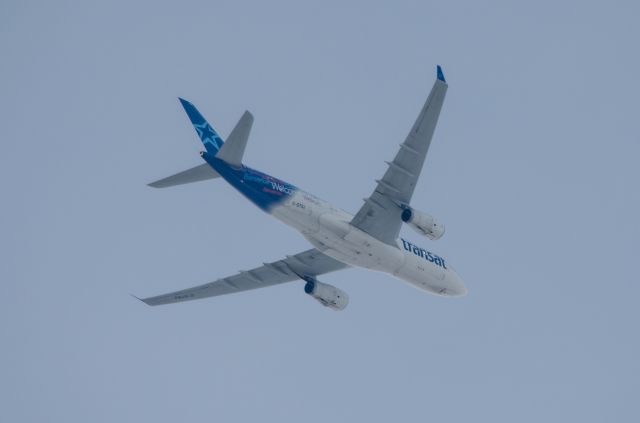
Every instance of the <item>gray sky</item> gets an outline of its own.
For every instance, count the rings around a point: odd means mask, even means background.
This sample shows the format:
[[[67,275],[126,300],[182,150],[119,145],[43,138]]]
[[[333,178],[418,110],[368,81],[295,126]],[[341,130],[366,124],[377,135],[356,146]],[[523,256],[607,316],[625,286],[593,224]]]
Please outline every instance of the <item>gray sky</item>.
[[[638,332],[640,287],[634,266],[640,245],[638,181],[639,13],[637,2],[348,2],[177,2],[172,6],[150,2],[5,2],[0,3],[0,182],[1,186],[0,265],[0,422],[350,421],[529,422],[550,421],[637,422],[640,369]],[[445,237],[434,244],[405,229],[404,235],[446,257],[465,279],[470,295],[459,300],[429,296],[385,275],[353,269],[322,278],[350,293],[351,303],[343,313],[328,311],[304,294],[301,283],[179,305],[149,308],[128,295],[149,295],[202,283],[308,248],[302,236],[259,211],[220,180],[165,190],[148,189],[147,182],[200,163],[198,140],[176,98],[189,98],[224,136],[246,108],[257,117],[246,157],[247,164],[293,183],[355,213],[407,133],[434,80],[436,63],[443,65],[450,89],[413,205],[439,217],[448,226]]]

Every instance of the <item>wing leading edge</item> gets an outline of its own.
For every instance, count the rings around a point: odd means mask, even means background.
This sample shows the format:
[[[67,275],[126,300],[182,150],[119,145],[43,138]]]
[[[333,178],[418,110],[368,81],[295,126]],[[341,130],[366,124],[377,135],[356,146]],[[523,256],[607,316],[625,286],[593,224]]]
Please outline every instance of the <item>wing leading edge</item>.
[[[304,276],[314,277],[323,274],[343,269],[349,266],[326,255],[315,249],[311,249],[272,263],[266,263],[262,266],[208,283],[191,288],[151,297],[139,299],[149,305],[153,306],[194,300],[239,292],[271,286],[300,279]]]
[[[425,103],[413,126],[392,162],[387,162],[388,168],[382,179],[376,180],[377,185],[374,191],[352,220],[351,224],[387,244],[395,245],[402,224],[401,215],[402,210],[400,206],[409,204],[424,163],[443,103],[448,86],[440,66],[437,66],[437,78]]]

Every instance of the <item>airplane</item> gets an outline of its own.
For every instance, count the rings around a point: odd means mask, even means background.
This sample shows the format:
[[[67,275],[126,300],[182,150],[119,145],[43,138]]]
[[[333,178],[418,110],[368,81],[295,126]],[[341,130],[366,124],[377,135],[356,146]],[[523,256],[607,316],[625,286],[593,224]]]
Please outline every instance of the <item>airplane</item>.
[[[441,68],[438,64],[436,79],[429,95],[414,124],[393,160],[387,163],[388,168],[358,212],[352,215],[289,183],[244,165],[242,160],[254,117],[246,110],[225,141],[205,119],[191,102],[179,99],[205,148],[200,154],[206,163],[149,184],[152,188],[162,188],[216,178],[222,178],[262,210],[300,232],[313,248],[274,262],[264,263],[259,267],[198,286],[138,300],[153,306],[194,300],[261,288],[298,280],[305,281],[304,291],[325,306],[333,310],[344,310],[349,302],[348,294],[336,287],[318,280],[319,276],[350,267],[358,267],[386,273],[424,291],[441,296],[464,296],[467,292],[465,285],[451,264],[441,256],[399,237],[400,230],[403,223],[430,240],[437,240],[444,234],[445,228],[436,218],[413,207],[410,202],[426,156],[444,100],[448,86]]]

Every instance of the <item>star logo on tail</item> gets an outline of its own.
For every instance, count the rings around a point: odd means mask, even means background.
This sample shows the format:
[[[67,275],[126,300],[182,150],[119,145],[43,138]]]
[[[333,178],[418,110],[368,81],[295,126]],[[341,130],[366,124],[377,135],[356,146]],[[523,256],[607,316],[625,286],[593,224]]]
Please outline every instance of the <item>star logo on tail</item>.
[[[193,124],[200,138],[205,145],[209,144],[212,145],[215,150],[219,150],[220,146],[218,141],[221,139],[219,137],[207,122],[200,124]]]

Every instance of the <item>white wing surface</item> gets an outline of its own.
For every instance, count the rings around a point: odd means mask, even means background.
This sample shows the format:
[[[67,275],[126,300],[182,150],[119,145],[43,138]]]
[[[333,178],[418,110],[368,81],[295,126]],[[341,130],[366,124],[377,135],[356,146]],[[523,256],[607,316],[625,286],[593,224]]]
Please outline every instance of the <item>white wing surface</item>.
[[[425,160],[448,87],[440,66],[438,66],[438,76],[426,101],[410,132],[406,138],[392,162],[387,162],[388,168],[382,179],[376,181],[377,185],[374,191],[352,220],[351,224],[378,239],[388,244],[395,245],[402,223],[401,216],[402,210],[400,205],[409,205],[413,193]]]
[[[187,301],[228,294],[260,288],[297,280],[303,277],[312,277],[346,268],[348,266],[326,255],[315,249],[311,249],[272,263],[266,263],[262,266],[208,283],[194,287],[157,296],[139,299],[149,305],[160,305]]]

